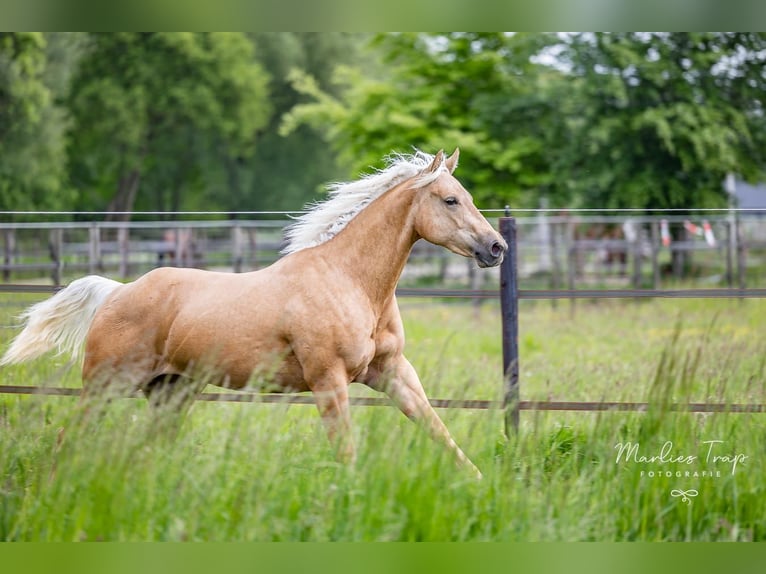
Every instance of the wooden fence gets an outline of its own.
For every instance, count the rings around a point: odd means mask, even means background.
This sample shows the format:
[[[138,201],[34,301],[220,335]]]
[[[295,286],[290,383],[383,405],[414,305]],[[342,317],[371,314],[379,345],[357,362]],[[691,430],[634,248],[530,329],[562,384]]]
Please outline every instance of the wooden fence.
[[[691,280],[686,263],[693,259],[700,281],[723,283],[730,288],[744,288],[766,283],[766,273],[760,274],[760,260],[766,257],[766,228],[759,216],[741,217],[718,216],[709,218],[712,243],[688,231],[686,217],[558,216],[539,215],[517,219],[519,276],[539,287],[543,285],[553,291],[598,286],[660,289],[668,281],[680,279]],[[5,283],[49,278],[55,286],[84,273],[103,273],[127,279],[161,265],[189,266],[231,270],[235,272],[253,270],[276,261],[282,246],[282,230],[288,220],[254,219],[195,221],[95,222],[0,222],[0,275]],[[421,264],[408,266],[408,272],[478,289],[485,274],[480,274],[445,250],[419,241],[410,260]],[[664,244],[663,228],[674,238]]]
[[[437,399],[430,400],[435,408],[460,408],[477,409],[504,408],[507,433],[518,427],[520,410],[585,411],[644,411],[649,409],[649,403],[629,402],[522,401],[520,397],[518,330],[518,300],[523,299],[668,297],[679,298],[700,298],[723,297],[727,298],[766,297],[766,289],[725,288],[721,289],[685,289],[671,290],[649,289],[593,290],[519,290],[518,223],[515,218],[507,216],[499,219],[500,232],[509,244],[509,250],[500,270],[500,289],[495,291],[472,289],[398,289],[397,294],[401,297],[460,297],[476,299],[501,298],[503,361],[502,367],[504,390],[503,401]],[[213,401],[313,404],[312,397],[305,395],[281,395],[241,392],[236,393],[203,393],[198,400]],[[755,413],[766,412],[766,404],[688,403],[666,405],[671,411],[722,413]],[[0,385],[0,393],[60,396],[79,395],[79,389]],[[57,289],[57,285],[0,285],[0,292],[50,292]],[[98,234],[92,233],[88,256],[95,260],[109,248],[94,239]],[[389,400],[381,398],[353,398],[351,404],[367,406],[389,405]],[[231,225],[231,240],[234,245],[244,245],[239,225]],[[177,243],[167,242],[153,246],[162,249],[177,248]],[[117,250],[121,249],[119,230],[124,228],[118,227]],[[234,249],[233,253],[244,254],[244,249]],[[184,263],[179,258],[174,263]]]

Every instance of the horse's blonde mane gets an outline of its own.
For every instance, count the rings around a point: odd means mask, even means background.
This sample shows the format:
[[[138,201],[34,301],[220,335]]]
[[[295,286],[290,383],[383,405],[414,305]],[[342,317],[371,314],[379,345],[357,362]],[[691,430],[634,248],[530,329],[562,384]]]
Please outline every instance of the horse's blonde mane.
[[[417,175],[422,174],[413,184],[419,187],[429,184],[447,170],[444,160],[438,170],[426,173],[422,173],[434,161],[434,156],[417,150],[413,155],[392,154],[386,158],[387,167],[353,182],[336,182],[328,185],[328,199],[310,205],[309,210],[286,229],[285,236],[288,245],[281,252],[287,254],[324,243],[334,237],[347,226],[349,222],[378,197],[390,189]]]

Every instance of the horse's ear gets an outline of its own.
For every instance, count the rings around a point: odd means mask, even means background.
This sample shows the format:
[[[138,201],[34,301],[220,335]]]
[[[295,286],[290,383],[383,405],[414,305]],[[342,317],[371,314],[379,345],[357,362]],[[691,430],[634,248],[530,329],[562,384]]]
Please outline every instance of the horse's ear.
[[[424,173],[432,173],[440,168],[444,160],[444,152],[442,148],[435,156],[431,164],[426,169]]]
[[[459,148],[456,147],[454,151],[445,161],[446,166],[451,174],[453,173],[458,164],[459,152]]]

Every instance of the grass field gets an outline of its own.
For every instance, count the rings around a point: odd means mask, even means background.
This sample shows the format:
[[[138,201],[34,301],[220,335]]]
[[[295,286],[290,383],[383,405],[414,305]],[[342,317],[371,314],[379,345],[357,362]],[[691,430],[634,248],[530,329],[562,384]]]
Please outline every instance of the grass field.
[[[0,540],[47,541],[108,540],[345,541],[766,540],[766,414],[695,414],[667,412],[668,401],[766,402],[765,344],[761,334],[766,308],[762,301],[664,301],[580,303],[573,317],[565,303],[555,310],[546,302],[520,302],[521,399],[568,400],[653,401],[648,413],[522,413],[518,435],[504,439],[501,411],[439,410],[458,443],[485,473],[482,481],[473,480],[394,408],[354,407],[352,414],[359,459],[352,468],[336,464],[313,406],[197,403],[173,440],[161,416],[138,400],[115,400],[101,417],[85,416],[76,398],[0,395]],[[497,307],[487,304],[477,317],[469,306],[407,301],[402,302],[408,337],[407,351],[431,398],[499,399],[502,393],[500,324]],[[58,357],[2,370],[2,383],[79,386],[79,371]],[[4,326],[28,299],[16,297],[2,308]],[[618,444],[635,448],[621,457]],[[14,331],[3,329],[4,344]],[[57,441],[61,427],[67,428],[62,442]],[[373,395],[360,386],[354,394]]]

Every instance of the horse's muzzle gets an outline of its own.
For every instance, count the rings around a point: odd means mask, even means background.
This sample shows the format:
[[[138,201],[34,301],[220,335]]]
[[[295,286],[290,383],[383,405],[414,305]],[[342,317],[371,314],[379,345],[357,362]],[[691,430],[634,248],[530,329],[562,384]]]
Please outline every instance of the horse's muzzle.
[[[479,243],[474,251],[474,256],[479,266],[483,268],[492,267],[500,264],[508,247],[505,241],[500,238],[491,238],[493,239]]]

